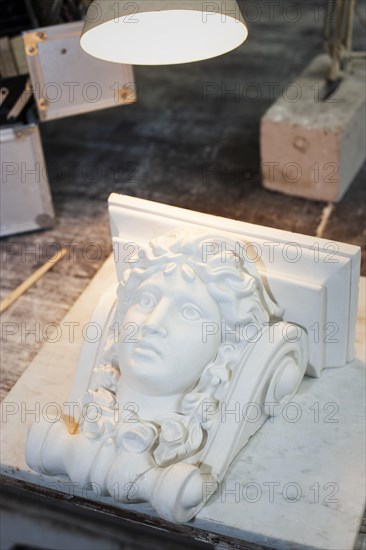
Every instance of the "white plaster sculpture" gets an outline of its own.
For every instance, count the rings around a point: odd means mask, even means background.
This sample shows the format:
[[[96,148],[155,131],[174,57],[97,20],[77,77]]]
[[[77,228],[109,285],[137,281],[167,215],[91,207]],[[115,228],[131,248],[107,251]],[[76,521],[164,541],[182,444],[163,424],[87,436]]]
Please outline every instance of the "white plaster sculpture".
[[[237,242],[223,233],[213,233],[192,228],[184,228],[154,239],[148,246],[141,246],[137,258],[133,258],[118,287],[103,296],[92,320],[102,327],[103,337],[97,348],[85,345],[74,383],[73,394],[78,396],[78,413],[61,421],[33,424],[28,435],[26,461],[31,468],[46,475],[67,474],[73,482],[100,488],[100,493],[126,503],[148,501],[162,518],[176,522],[184,522],[193,518],[213,493],[236,455],[270,415],[278,414],[296,393],[308,365],[308,345],[306,332],[300,327],[282,322],[282,311],[268,293],[254,264],[246,261]]]

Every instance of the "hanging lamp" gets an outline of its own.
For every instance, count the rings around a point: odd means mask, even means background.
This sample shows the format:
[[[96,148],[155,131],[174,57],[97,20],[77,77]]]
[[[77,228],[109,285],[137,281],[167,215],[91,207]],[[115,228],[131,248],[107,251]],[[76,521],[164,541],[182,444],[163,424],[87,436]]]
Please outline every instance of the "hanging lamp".
[[[248,31],[238,4],[236,0],[204,2],[197,0],[174,1],[170,0],[137,0],[129,2],[125,0],[94,0],[88,10],[81,40],[81,47],[90,55],[106,61],[135,65],[166,65],[193,62],[215,57],[226,53],[240,46],[247,39]]]

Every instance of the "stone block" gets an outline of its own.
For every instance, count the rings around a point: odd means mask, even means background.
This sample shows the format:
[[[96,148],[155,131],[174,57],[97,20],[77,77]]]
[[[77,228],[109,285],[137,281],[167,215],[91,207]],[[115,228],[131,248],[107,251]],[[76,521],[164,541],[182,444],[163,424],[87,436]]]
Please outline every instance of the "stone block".
[[[325,101],[321,101],[321,93],[326,83],[326,77],[329,72],[330,60],[326,54],[316,57],[297,81],[289,85],[281,96],[270,108],[261,120],[261,156],[263,185],[268,189],[315,200],[337,202],[342,198],[364,161],[366,148],[365,127],[365,62],[361,59],[354,60],[351,72],[345,78],[336,92]]]

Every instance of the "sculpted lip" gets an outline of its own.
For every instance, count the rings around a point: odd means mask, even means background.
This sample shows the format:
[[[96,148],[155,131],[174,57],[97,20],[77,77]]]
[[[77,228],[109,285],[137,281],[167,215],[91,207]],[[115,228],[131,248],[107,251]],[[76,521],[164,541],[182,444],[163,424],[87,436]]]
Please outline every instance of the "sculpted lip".
[[[135,351],[137,352],[141,351],[142,352],[150,352],[161,357],[161,353],[158,351],[156,347],[149,343],[143,340],[136,345]]]

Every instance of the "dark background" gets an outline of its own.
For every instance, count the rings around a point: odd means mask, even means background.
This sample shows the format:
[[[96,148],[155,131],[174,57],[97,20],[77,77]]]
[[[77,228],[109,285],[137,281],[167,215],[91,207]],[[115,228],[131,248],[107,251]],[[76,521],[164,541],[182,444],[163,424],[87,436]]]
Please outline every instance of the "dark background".
[[[110,193],[114,191],[196,210],[302,233],[315,235],[320,222],[325,204],[289,197],[264,190],[261,186],[259,146],[259,128],[260,118],[286,86],[294,80],[315,55],[322,52],[322,19],[323,1],[294,3],[283,0],[279,1],[240,2],[249,25],[249,38],[243,46],[223,57],[194,64],[165,67],[135,67],[138,102],[132,105],[41,125],[56,208],[61,215],[75,200],[106,201]],[[341,203],[337,204],[322,237],[364,245],[365,196],[364,191],[365,166]],[[366,49],[365,38],[360,24],[356,18],[355,49]],[[217,91],[205,101],[202,96],[206,83],[213,83]],[[59,164],[77,163],[71,177],[66,166],[60,171]],[[236,87],[242,92],[242,97],[229,93]],[[96,163],[99,168],[87,170],[89,163]],[[302,14],[298,19],[296,9],[300,9]]]

